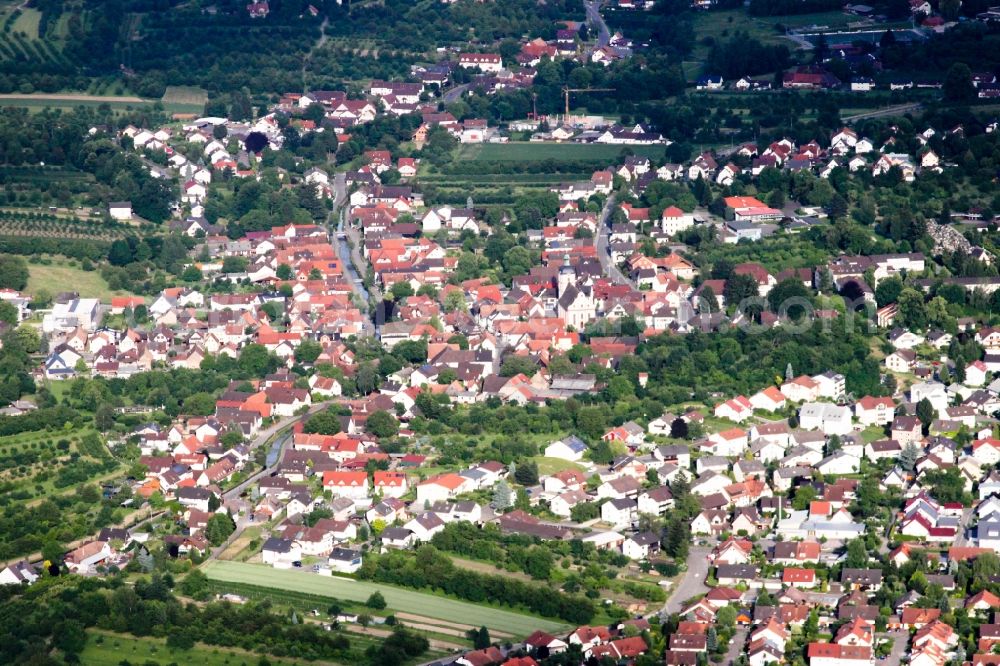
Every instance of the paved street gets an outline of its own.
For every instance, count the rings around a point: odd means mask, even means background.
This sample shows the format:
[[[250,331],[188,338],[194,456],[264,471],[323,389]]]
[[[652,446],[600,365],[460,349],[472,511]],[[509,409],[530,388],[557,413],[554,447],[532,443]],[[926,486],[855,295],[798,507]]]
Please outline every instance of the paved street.
[[[704,583],[709,569],[708,555],[712,552],[709,547],[692,547],[687,558],[687,570],[681,579],[671,591],[663,609],[666,615],[680,612],[686,601],[694,597],[707,593],[709,589]]]
[[[923,107],[920,103],[911,103],[907,104],[899,105],[843,117],[842,120],[846,123],[852,123],[860,120],[880,117],[885,116],[895,116],[918,111]]]
[[[375,302],[381,301],[381,295],[375,290],[370,294],[363,283],[363,277],[359,272],[359,268],[365,266],[365,261],[360,253],[361,241],[360,236],[351,228],[346,219],[349,209],[345,173],[337,173],[334,180],[335,209],[331,216],[336,216],[336,231],[332,233],[330,240],[336,251],[340,262],[344,269],[345,276],[355,293],[364,305],[363,312]],[[370,318],[366,317],[364,334],[369,336],[378,334],[378,327],[372,324]],[[331,220],[330,226],[332,231],[333,224]]]
[[[471,84],[461,84],[448,90],[444,93],[442,98],[444,103],[449,104],[459,100],[462,95],[469,89]]]
[[[597,255],[605,275],[609,277],[615,284],[629,284],[628,280],[612,261],[609,252],[609,247],[610,218],[615,205],[615,198],[612,193],[608,198],[598,220],[597,238],[595,242]]]
[[[598,47],[603,47],[608,45],[610,41],[610,33],[607,25],[599,11],[602,4],[602,0],[594,0],[591,2],[584,1],[584,5],[587,18],[589,24],[592,29],[596,26],[598,41]]]
[[[285,447],[291,440],[291,432],[289,431],[281,435],[280,447],[273,463],[255,473],[233,488],[223,493],[223,498],[227,500],[236,498],[260,479],[275,472],[280,465],[283,451]],[[297,421],[326,408],[329,404],[325,402],[312,405],[304,416],[282,419],[260,433],[251,444],[251,451],[261,446],[270,446],[274,436]],[[254,524],[247,515],[237,517],[235,530],[225,542],[211,551],[207,559],[213,559],[219,556],[234,541],[238,538],[247,527]]]

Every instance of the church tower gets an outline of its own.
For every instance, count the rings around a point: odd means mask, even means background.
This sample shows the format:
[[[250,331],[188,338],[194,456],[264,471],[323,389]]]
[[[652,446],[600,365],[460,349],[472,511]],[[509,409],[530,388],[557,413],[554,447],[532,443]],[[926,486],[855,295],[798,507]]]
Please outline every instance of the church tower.
[[[564,257],[564,264],[559,268],[558,281],[558,296],[561,297],[566,291],[569,286],[575,285],[576,279],[576,272],[574,268],[570,263],[570,259],[567,253]]]

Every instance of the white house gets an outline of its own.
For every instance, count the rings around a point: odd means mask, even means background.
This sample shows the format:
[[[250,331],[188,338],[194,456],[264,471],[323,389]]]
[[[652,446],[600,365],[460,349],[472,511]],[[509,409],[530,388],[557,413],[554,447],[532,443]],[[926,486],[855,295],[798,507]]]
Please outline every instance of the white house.
[[[113,202],[109,204],[109,214],[112,219],[123,221],[131,220],[133,215],[131,202],[127,201],[122,201],[118,202]]]
[[[560,440],[553,442],[546,447],[544,451],[544,456],[574,462],[581,461],[588,447],[582,440],[572,435]]]
[[[856,402],[854,406],[855,419],[864,427],[883,425],[891,423],[895,414],[895,401],[890,397],[881,397],[865,396]]]
[[[341,548],[334,548],[328,557],[328,565],[330,569],[339,573],[353,573],[361,568],[363,561],[362,554],[358,551]]]
[[[984,465],[994,465],[1000,462],[1000,440],[992,438],[978,439],[972,443],[972,457],[978,462]]]
[[[641,493],[638,497],[637,508],[639,513],[650,515],[663,515],[673,506],[674,502],[670,489],[666,486],[660,486]]]
[[[820,430],[827,435],[844,435],[852,431],[851,411],[848,407],[826,403],[806,403],[801,408],[799,414],[799,421],[802,428],[809,430]]]
[[[0,572],[0,584],[6,585],[11,584],[19,584],[23,583],[30,584],[39,578],[37,571],[25,560],[23,560],[9,565]]]
[[[986,364],[981,360],[976,360],[966,366],[965,373],[965,379],[964,383],[969,386],[977,387],[982,386],[986,383],[988,372]]]
[[[638,515],[636,500],[629,498],[621,498],[619,499],[612,499],[601,505],[601,521],[611,524],[614,529],[627,529],[637,519]]]
[[[749,397],[750,405],[756,410],[775,412],[784,409],[786,402],[786,396],[776,387],[770,386]]]
[[[857,473],[860,469],[861,459],[842,451],[838,451],[833,454],[825,458],[818,463],[815,468],[823,474],[838,475]]]
[[[735,422],[739,423],[751,417],[753,408],[747,397],[741,395],[714,406],[714,415],[718,418],[726,418]]]
[[[660,224],[662,232],[671,236],[693,227],[695,222],[693,214],[686,213],[681,209],[675,206],[669,206],[662,212],[661,217]]]
[[[262,550],[262,562],[280,568],[289,568],[292,562],[300,561],[302,556],[301,546],[297,543],[289,539],[285,539],[277,537],[271,537],[264,544]]]
[[[747,432],[739,428],[732,428],[716,433],[714,433],[708,437],[707,443],[703,444],[703,448],[709,451],[714,455],[729,457],[739,456],[748,447],[748,441]]]

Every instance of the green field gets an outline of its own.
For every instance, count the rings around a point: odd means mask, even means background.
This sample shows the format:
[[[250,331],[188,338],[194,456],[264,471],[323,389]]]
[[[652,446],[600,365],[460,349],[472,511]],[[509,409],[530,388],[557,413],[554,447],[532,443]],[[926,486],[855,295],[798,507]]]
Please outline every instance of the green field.
[[[55,109],[70,110],[81,106],[89,108],[94,108],[105,105],[118,112],[147,107],[160,103],[166,113],[185,113],[200,114],[203,110],[207,95],[204,90],[194,87],[169,87],[161,100],[125,95],[103,95],[84,92],[40,93],[27,94],[15,93],[0,95],[0,106],[20,107],[35,111],[48,108]]]
[[[457,155],[457,160],[478,161],[529,161],[552,160],[561,161],[596,160],[615,161],[626,149],[637,155],[659,159],[663,159],[665,145],[642,145],[630,146],[599,144],[545,143],[515,142],[504,144],[479,144],[462,146]]]
[[[556,458],[552,458],[541,456],[537,456],[531,459],[537,463],[539,474],[544,476],[553,474],[560,471],[571,470],[584,471],[585,468],[580,464],[569,461]]]
[[[554,632],[566,628],[565,624],[507,610],[469,603],[418,591],[381,584],[338,577],[325,577],[301,570],[282,570],[260,565],[223,561],[210,561],[202,569],[211,580],[236,582],[307,593],[324,595],[350,601],[364,601],[375,591],[381,591],[392,611],[417,614],[446,621],[474,625],[482,625],[519,636],[525,636],[538,629]]]
[[[155,663],[160,664],[199,664],[199,666],[234,666],[242,664],[256,664],[261,657],[254,653],[233,648],[224,648],[199,644],[190,650],[178,650],[167,648],[164,639],[151,637],[139,638],[93,630],[89,635],[87,644],[80,656],[80,663],[92,666],[117,666],[125,660],[135,664]],[[269,655],[267,660],[280,664],[290,664],[294,662],[277,658]],[[331,662],[308,662],[315,664],[322,664]]]
[[[39,24],[42,15],[39,10],[28,8],[24,8],[12,27],[13,33],[22,32],[30,39],[37,39]]]
[[[36,264],[29,263],[29,276],[27,292],[35,296],[42,289],[53,295],[62,291],[76,291],[83,297],[99,298],[104,303],[110,302],[111,297],[128,295],[128,292],[111,290],[107,283],[98,271],[85,271],[75,265],[68,265],[66,259],[62,259],[60,263],[50,265]]]
[[[12,94],[0,95],[0,106],[5,106],[26,108],[33,111],[37,111],[48,108],[66,110],[71,110],[79,107],[96,108],[102,105],[107,105],[114,111],[125,111],[152,105],[156,100],[145,100],[137,97],[123,96],[109,96],[91,95],[84,93],[62,93],[60,94]]]
[[[161,100],[165,110],[169,113],[186,113],[201,114],[208,99],[208,94],[204,89],[194,86],[168,86]]]

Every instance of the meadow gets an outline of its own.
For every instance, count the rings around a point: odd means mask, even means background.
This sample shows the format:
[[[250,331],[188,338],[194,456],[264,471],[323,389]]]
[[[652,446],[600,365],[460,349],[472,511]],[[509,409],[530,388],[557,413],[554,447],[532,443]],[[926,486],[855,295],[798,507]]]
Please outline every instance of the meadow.
[[[128,295],[128,292],[110,289],[106,281],[98,271],[86,271],[63,257],[59,263],[47,264],[29,263],[29,278],[26,292],[36,296],[41,290],[51,295],[64,291],[76,291],[83,297],[99,298],[103,303],[109,303],[112,297]]]
[[[251,652],[234,648],[222,648],[200,644],[189,650],[183,650],[168,648],[164,639],[152,637],[139,638],[107,632],[93,630],[89,633],[87,645],[80,655],[80,663],[96,666],[118,666],[125,661],[140,664],[192,664],[196,663],[202,666],[238,666],[244,664],[257,664],[261,656]],[[269,662],[277,664],[302,663],[268,656]],[[309,662],[315,664],[323,664],[329,662]]]

